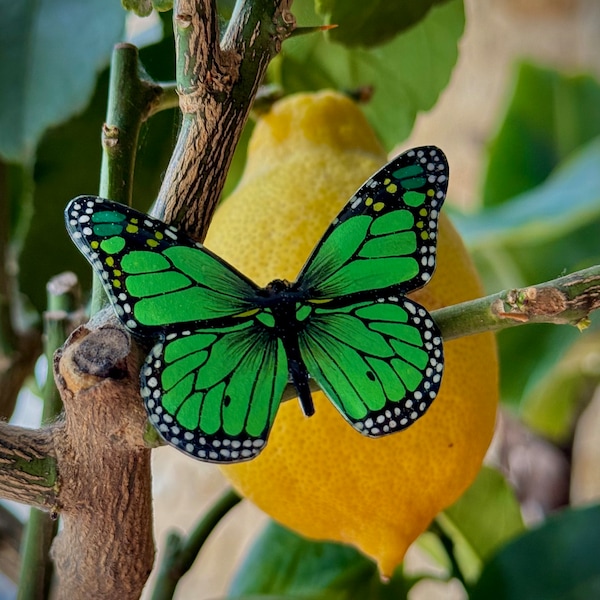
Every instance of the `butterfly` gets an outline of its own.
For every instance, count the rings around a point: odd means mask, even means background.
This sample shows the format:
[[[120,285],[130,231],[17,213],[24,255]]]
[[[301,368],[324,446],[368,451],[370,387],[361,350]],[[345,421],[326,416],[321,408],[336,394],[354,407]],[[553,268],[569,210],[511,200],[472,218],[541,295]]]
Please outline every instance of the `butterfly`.
[[[431,145],[407,151],[384,166],[358,189],[325,232],[294,282],[275,280],[261,288],[211,251],[172,226],[123,205],[92,196],[81,196],[71,201],[65,211],[66,226],[71,238],[99,275],[119,319],[134,334],[152,338],[154,344],[141,370],[141,393],[150,421],[165,441],[198,460],[219,463],[240,462],[253,458],[264,448],[286,386],[291,380],[306,416],[315,413],[308,379],[312,377],[348,423],[363,435],[376,438],[407,428],[425,413],[439,391],[443,368],[442,336],[428,311],[405,295],[427,284],[435,269],[438,216],[448,185],[448,164],[442,151]]]

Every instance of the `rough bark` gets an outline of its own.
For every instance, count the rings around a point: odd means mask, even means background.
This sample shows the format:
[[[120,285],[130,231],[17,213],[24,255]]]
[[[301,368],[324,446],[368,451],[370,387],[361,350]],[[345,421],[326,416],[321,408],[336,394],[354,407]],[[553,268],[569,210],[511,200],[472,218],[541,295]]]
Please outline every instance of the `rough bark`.
[[[142,356],[131,347],[129,335],[116,324],[107,323],[96,329],[80,326],[55,358],[55,378],[65,405],[65,423],[55,436],[55,451],[60,469],[60,512],[64,527],[51,548],[58,578],[59,598],[109,599],[138,599],[152,566],[154,555],[150,475],[150,450],[144,447],[143,434],[146,417],[139,395],[138,373]]]

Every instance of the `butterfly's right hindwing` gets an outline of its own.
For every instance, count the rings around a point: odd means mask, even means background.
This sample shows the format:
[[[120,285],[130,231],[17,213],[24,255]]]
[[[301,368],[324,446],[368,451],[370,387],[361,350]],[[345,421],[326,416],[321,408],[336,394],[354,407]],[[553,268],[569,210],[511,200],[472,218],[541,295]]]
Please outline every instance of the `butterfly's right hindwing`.
[[[440,333],[428,312],[421,306],[406,297],[389,296],[336,308],[328,308],[326,304],[314,307],[299,337],[300,353],[310,374],[348,422],[365,436],[378,437],[406,428],[423,415],[437,395],[441,381],[443,366],[443,351]]]
[[[229,327],[210,329],[199,329],[169,334],[154,347],[147,358],[141,374],[142,394],[151,422],[165,440],[196,459],[217,463],[238,462],[251,459],[259,453],[265,445],[288,378],[287,362],[282,341],[255,319],[247,319]]]
[[[120,204],[94,197],[81,196],[71,201],[64,213],[68,232],[101,279],[118,316],[130,330],[143,335],[152,335],[170,328],[180,329],[182,325],[226,319],[241,314],[255,306],[252,301],[257,288],[253,283],[205,248],[160,221]]]

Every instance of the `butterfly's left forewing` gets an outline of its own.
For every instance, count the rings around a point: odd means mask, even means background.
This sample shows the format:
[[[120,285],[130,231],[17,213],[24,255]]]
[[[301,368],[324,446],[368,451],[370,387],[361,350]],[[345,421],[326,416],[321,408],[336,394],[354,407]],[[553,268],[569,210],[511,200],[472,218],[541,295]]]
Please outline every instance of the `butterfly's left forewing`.
[[[432,145],[407,151],[389,163],[369,179],[353,196],[326,232],[297,278],[295,286],[309,298],[321,301],[353,296],[357,299],[387,292],[402,294],[423,287],[434,272],[439,211],[445,198],[448,181],[448,164],[442,151]]]
[[[254,307],[253,301],[257,288],[253,283],[201,245],[194,242],[182,233],[158,220],[120,204],[94,197],[82,196],[71,201],[65,211],[66,226],[71,237],[98,274],[119,318],[131,330],[142,335],[153,335],[170,328],[177,330],[187,323],[218,322],[241,314]]]
[[[141,372],[142,395],[151,422],[166,441],[195,458],[216,463],[237,462],[254,458],[264,446],[288,379],[287,360],[281,339],[275,336],[271,314],[265,315],[256,303],[257,286],[208,250],[162,222],[119,204],[93,197],[80,197],[70,202],[65,212],[68,232],[100,277],[119,318],[131,331],[158,339]]]
[[[312,308],[312,312],[299,336],[299,346],[302,357],[310,374],[348,422],[365,436],[378,437],[406,428],[423,415],[435,398],[440,386],[443,367],[443,349],[439,330],[425,309],[407,298],[388,295],[342,307],[328,308],[326,304]]]
[[[216,463],[239,462],[253,458],[262,450],[266,442],[285,387],[288,381],[287,361],[282,341],[256,319],[245,319],[231,326],[220,328],[184,330],[166,335],[151,351],[142,370],[142,395],[151,421],[164,440],[197,459]]]

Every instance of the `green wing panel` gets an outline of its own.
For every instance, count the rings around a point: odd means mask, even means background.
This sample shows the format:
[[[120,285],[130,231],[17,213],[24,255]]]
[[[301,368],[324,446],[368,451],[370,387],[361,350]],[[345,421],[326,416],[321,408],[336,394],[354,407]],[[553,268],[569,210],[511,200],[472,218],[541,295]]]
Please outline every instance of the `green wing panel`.
[[[443,351],[440,333],[428,312],[415,302],[394,296],[387,296],[338,308],[314,307],[299,335],[300,353],[308,371],[348,422],[365,436],[378,437],[406,428],[423,415],[438,393],[443,369]]]
[[[141,372],[142,394],[150,420],[165,441],[197,459],[217,463],[240,462],[255,457],[265,445],[288,378],[287,360],[282,342],[271,330],[252,317],[229,327],[191,330],[169,334],[153,347]]]
[[[445,199],[449,175],[447,161],[442,151],[432,145],[413,149],[394,159],[369,179],[354,195],[331,225],[311,255],[294,284],[306,297],[319,300],[351,297],[352,301],[387,293],[404,294],[424,286],[434,273],[439,211]]]
[[[257,286],[225,262],[175,229],[159,221],[120,204],[94,197],[82,196],[71,201],[65,211],[66,226],[71,237],[98,274],[119,318],[130,330],[143,335],[154,335],[165,330],[206,325],[215,320],[221,325],[227,320],[253,309]]]

